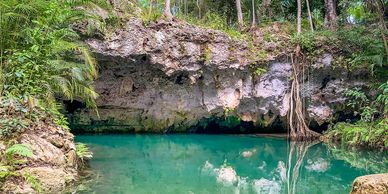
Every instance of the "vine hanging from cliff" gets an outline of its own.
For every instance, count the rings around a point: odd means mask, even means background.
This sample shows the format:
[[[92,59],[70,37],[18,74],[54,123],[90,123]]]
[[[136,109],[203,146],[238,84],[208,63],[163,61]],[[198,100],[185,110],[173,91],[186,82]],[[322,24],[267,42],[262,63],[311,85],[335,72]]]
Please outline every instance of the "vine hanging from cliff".
[[[306,123],[304,110],[305,104],[304,104],[301,96],[300,85],[305,83],[303,83],[305,79],[301,79],[302,75],[304,75],[305,65],[299,44],[298,43],[295,50],[295,54],[291,54],[291,60],[293,71],[292,76],[293,76],[291,85],[290,98],[289,96],[290,107],[288,115],[288,122],[290,131],[289,132],[289,138],[292,140],[309,140],[318,138],[319,134],[309,129]]]

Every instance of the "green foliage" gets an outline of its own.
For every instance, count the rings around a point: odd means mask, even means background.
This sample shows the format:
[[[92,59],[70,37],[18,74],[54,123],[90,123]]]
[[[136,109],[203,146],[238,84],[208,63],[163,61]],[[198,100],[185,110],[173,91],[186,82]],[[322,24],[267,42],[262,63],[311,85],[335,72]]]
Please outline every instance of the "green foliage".
[[[299,44],[302,50],[308,53],[309,53],[313,52],[316,48],[316,34],[310,32],[306,32],[299,35],[295,35],[292,37],[291,38],[291,42],[294,44]]]
[[[363,146],[368,146],[372,147],[383,148],[388,146],[388,120],[387,118],[379,120],[372,123],[368,123],[363,121],[353,124],[345,123],[338,123],[328,132],[328,136],[334,139],[339,139],[343,143],[350,145]]]
[[[177,15],[177,17],[188,22],[189,23],[206,28],[217,30],[219,30],[227,34],[231,37],[236,39],[247,38],[239,31],[237,26],[230,26],[226,25],[224,18],[222,16],[215,13],[207,13],[203,18],[199,19],[196,17],[192,15]]]
[[[20,174],[16,172],[15,173],[15,169],[18,165],[23,164],[27,161],[24,160],[19,158],[29,158],[33,157],[33,154],[29,144],[14,144],[5,150],[4,153],[1,153],[0,158],[0,180],[4,180],[6,178],[10,176],[20,176]]]
[[[345,28],[340,29],[337,33],[338,40],[340,43],[342,52],[344,56],[350,56],[350,60],[348,63],[348,69],[353,70],[363,68],[368,68],[373,76],[378,68],[384,68],[382,64],[385,64],[387,60],[385,56],[384,45],[382,40],[378,29],[368,29],[362,26],[355,26],[357,27]]]
[[[26,181],[27,182],[30,184],[33,189],[39,193],[42,193],[43,192],[43,188],[40,182],[37,178],[33,176],[29,173],[25,173],[24,172],[23,177]]]
[[[28,144],[15,144],[10,147],[6,149],[5,154],[6,154],[8,158],[12,158],[18,155],[19,156],[30,158],[33,157],[33,153],[30,147],[32,146]]]
[[[256,67],[254,71],[254,74],[257,76],[261,76],[263,74],[267,72],[267,70],[263,68],[259,67]]]
[[[356,88],[354,89],[349,89],[345,90],[344,94],[347,98],[348,96],[347,102],[347,106],[351,107],[355,112],[355,115],[359,114],[361,116],[361,120],[364,122],[369,122],[373,121],[375,116],[378,112],[378,107],[375,101],[371,102],[365,94],[366,93],[362,92],[360,88]],[[378,99],[376,100],[378,101],[379,98],[383,98],[381,96],[385,94],[380,94]]]
[[[351,145],[368,146],[372,147],[385,148],[388,146],[388,121],[386,103],[388,87],[388,83],[384,83],[379,87],[380,93],[375,100],[370,100],[366,94],[359,88],[345,90],[344,94],[347,98],[347,106],[353,108],[355,116],[360,114],[361,120],[356,123],[345,123],[343,122],[335,124],[328,133],[329,138],[333,139],[337,139],[346,144]]]
[[[241,119],[235,116],[228,116],[224,119],[219,121],[218,123],[220,127],[233,128],[234,128],[240,125],[241,121]]]
[[[235,109],[233,108],[227,107],[225,108],[224,109],[224,115],[225,117],[229,117],[231,114],[235,112]]]
[[[337,160],[342,160],[350,164],[352,167],[360,169],[366,169],[374,173],[384,173],[388,171],[387,160],[388,162],[388,155],[383,151],[372,150],[362,149],[354,149],[354,147],[343,146],[339,145],[326,144],[331,155]]]
[[[347,106],[349,106],[353,108],[360,108],[364,106],[364,105],[369,103],[369,99],[368,98],[365,94],[365,93],[361,91],[361,88],[356,88],[352,89],[349,89],[345,90],[344,95],[350,98],[348,100]]]
[[[206,48],[204,52],[204,63],[206,64],[210,64],[212,56],[212,53],[210,49],[208,48]]]
[[[383,114],[388,114],[388,81],[379,86],[379,88],[378,88],[381,92],[381,94],[379,94],[376,100],[376,102],[380,103],[384,108],[383,109]]]
[[[76,23],[86,22],[103,28],[102,19],[93,14],[96,11],[88,11],[100,8],[111,9],[110,4],[103,0],[63,0],[47,1],[43,0],[27,1],[6,0],[1,2],[0,11],[0,28],[1,32],[0,47],[0,99],[11,99],[8,107],[15,111],[28,115],[29,119],[36,118],[41,119],[42,115],[47,116],[51,115],[55,123],[64,127],[68,124],[61,113],[59,113],[59,107],[56,101],[56,97],[61,96],[66,99],[72,100],[76,98],[85,101],[89,107],[96,108],[95,101],[97,96],[93,86],[93,81],[97,75],[97,71],[95,61],[87,46],[82,42],[81,38],[72,28]],[[2,120],[0,124],[6,127],[0,131],[4,135],[19,130],[24,127],[21,121],[14,119]],[[107,25],[115,25],[120,22],[113,14],[106,19]]]
[[[16,132],[18,133],[23,131],[23,130],[27,128],[27,127],[26,123],[21,120],[17,118],[7,118],[0,120],[0,136],[9,136],[12,134]]]
[[[4,165],[0,163],[0,181],[4,180],[8,177],[13,176],[18,176],[19,174],[15,172],[14,172],[12,167],[7,165]]]
[[[157,21],[162,15],[160,11],[154,11],[150,8],[146,8],[148,9],[143,10],[141,13],[140,17],[142,20],[145,26],[149,26],[147,25],[151,22]]]
[[[312,16],[314,24],[315,24],[315,28],[317,29],[321,29],[324,25],[324,18],[323,14],[324,15],[321,11],[322,10],[316,9],[315,8],[312,12]]]
[[[76,143],[76,152],[77,156],[81,159],[82,163],[84,160],[88,160],[91,159],[93,156],[93,154],[89,149],[86,144],[80,143]]]

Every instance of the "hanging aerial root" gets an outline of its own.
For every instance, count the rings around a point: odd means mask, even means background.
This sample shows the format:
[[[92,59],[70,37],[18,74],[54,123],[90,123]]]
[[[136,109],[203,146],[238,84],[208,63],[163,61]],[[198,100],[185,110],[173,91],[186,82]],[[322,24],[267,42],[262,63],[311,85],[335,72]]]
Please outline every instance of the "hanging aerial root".
[[[304,67],[303,69],[304,64],[299,62],[300,54],[300,49],[298,46],[296,49],[296,55],[291,55],[291,59],[293,71],[293,79],[291,85],[290,98],[289,103],[290,101],[290,106],[288,115],[289,133],[289,138],[296,141],[313,140],[319,138],[320,134],[309,129],[305,121],[304,106],[301,96],[300,85],[300,74],[303,73]]]

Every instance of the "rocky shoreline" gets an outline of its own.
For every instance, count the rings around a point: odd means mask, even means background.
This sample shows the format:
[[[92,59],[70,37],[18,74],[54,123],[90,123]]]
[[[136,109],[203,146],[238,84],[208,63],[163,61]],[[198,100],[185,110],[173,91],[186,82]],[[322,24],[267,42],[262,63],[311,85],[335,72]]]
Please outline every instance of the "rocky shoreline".
[[[388,173],[383,173],[385,174],[375,174],[362,176],[358,177],[354,180],[350,194],[384,194],[388,193]]]
[[[68,186],[74,183],[78,180],[78,158],[76,152],[76,147],[74,141],[74,136],[67,130],[50,123],[40,122],[40,121],[33,124],[14,138],[0,139],[0,153],[4,154],[5,151],[10,143],[28,145],[33,153],[33,157],[19,158],[25,160],[24,163],[15,166],[12,175],[8,176],[5,181],[0,184],[0,189],[1,193],[19,193],[24,194],[38,193],[37,187],[41,188],[43,193],[58,193],[62,191]],[[29,177],[34,177],[30,180],[27,180]]]

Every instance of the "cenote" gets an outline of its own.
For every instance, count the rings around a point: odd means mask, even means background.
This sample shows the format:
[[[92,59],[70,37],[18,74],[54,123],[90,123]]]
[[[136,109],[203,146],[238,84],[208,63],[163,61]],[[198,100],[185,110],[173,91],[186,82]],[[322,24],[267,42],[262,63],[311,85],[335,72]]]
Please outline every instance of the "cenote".
[[[76,135],[76,141],[86,143],[94,153],[94,157],[90,162],[93,180],[83,185],[81,193],[137,193],[269,193],[304,193],[308,194],[331,193],[349,193],[352,181],[358,176],[374,173],[388,172],[387,153],[364,150],[349,150],[320,143],[290,142],[285,139],[277,137],[264,137],[253,135],[216,135],[194,134],[142,135],[122,135]]]

